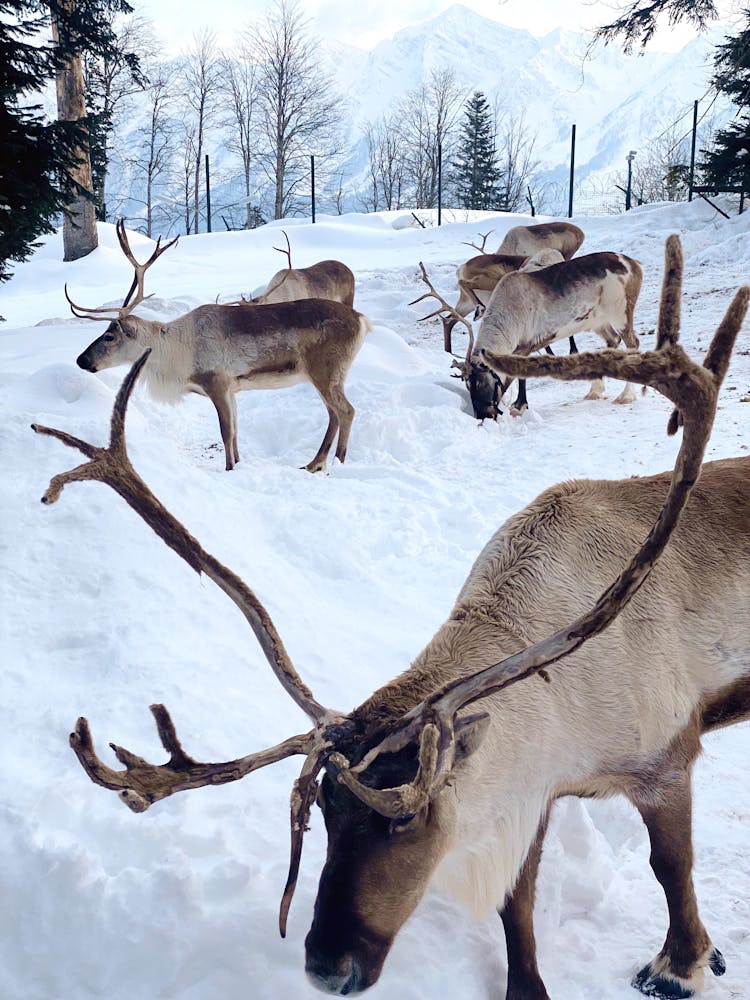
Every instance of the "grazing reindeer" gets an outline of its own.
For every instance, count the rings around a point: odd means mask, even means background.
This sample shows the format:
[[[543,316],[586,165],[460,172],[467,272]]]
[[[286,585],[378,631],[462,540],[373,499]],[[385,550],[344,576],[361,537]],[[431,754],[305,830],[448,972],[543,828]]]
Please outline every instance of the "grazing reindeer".
[[[472,258],[457,268],[456,275],[460,295],[453,312],[447,316],[441,316],[444,336],[444,348],[447,353],[452,353],[452,330],[461,317],[465,317],[471,312],[476,312],[480,306],[486,306],[495,287],[502,277],[516,270],[525,271],[537,270],[563,260],[562,255],[556,250],[549,249],[540,251],[529,257],[504,254],[481,254]],[[442,308],[421,319],[426,320],[442,313]]]
[[[527,226],[514,227],[508,230],[497,252],[503,254],[518,254],[530,256],[546,248],[558,250],[565,260],[569,260],[580,247],[584,239],[584,232],[578,227],[568,222],[554,222]]]
[[[267,304],[292,301],[300,299],[317,298],[341,302],[348,306],[353,307],[355,284],[354,274],[345,264],[337,260],[325,260],[305,268],[293,269],[291,263],[291,253],[288,235],[284,232],[288,249],[275,248],[280,252],[286,254],[288,262],[287,268],[276,273],[270,280],[265,290],[249,301],[256,304]]]
[[[481,352],[485,349],[499,355],[518,354],[524,356],[580,331],[593,330],[603,338],[608,346],[615,346],[621,337],[627,348],[636,349],[639,343],[633,327],[633,313],[642,283],[642,269],[638,262],[621,254],[600,252],[572,259],[534,272],[509,274],[498,283],[484,313],[476,342],[470,355],[467,380],[475,416],[480,419],[497,417],[501,398],[512,381],[507,372],[496,372],[483,362]],[[585,399],[601,399],[604,392],[603,380],[595,379]],[[519,395],[512,407],[518,412],[527,407],[525,384],[519,382]],[[634,390],[628,383],[614,402],[627,403],[635,401]]]
[[[76,360],[81,368],[93,372],[133,361],[149,347],[153,356],[145,377],[147,386],[156,398],[173,404],[189,391],[208,396],[216,408],[229,471],[239,462],[236,393],[248,389],[278,388],[306,381],[314,386],[327,408],[329,422],[319,450],[305,467],[310,473],[325,470],[327,456],[338,432],[336,456],[343,463],[355,410],[343,392],[347,373],[371,326],[367,318],[343,303],[314,298],[269,304],[214,304],[201,306],[170,322],[152,321],[133,315],[134,308],[146,299],[143,289],[145,272],[170,245],[158,246],[146,264],[139,264],[131,252],[123,223],[118,221],[117,230],[121,247],[136,273],[121,309],[81,309],[65,292],[75,316],[97,320],[110,313],[107,329]],[[135,300],[128,301],[137,288]]]
[[[292,754],[306,757],[291,800],[292,853],[279,916],[283,935],[300,862],[303,834],[316,799],[325,817],[329,845],[306,947],[307,976],[321,989],[333,995],[356,995],[377,981],[394,937],[417,905],[434,873],[481,912],[498,907],[506,933],[508,960],[507,1000],[550,1000],[537,967],[533,926],[535,884],[545,830],[556,797],[624,794],[642,814],[651,842],[651,865],[667,896],[670,923],[664,947],[633,980],[646,996],[688,997],[699,987],[705,966],[720,975],[725,965],[698,916],[692,877],[690,773],[703,733],[750,717],[750,457],[701,464],[733,345],[750,301],[750,287],[739,289],[714,337],[702,367],[691,362],[678,343],[681,255],[678,237],[670,237],[655,351],[644,354],[612,350],[575,356],[501,359],[511,373],[585,379],[604,374],[654,387],[675,405],[667,432],[684,431],[674,473],[614,481],[576,481],[551,487],[501,527],[477,559],[449,617],[410,668],[346,716],[318,704],[297,673],[263,605],[242,581],[210,555],[155,498],[128,460],[123,432],[126,406],[146,354],[133,366],[117,396],[108,448],[98,448],[60,431],[33,426],[83,452],[90,461],[52,479],[42,501],[53,504],[70,481],[99,480],[113,487],[192,568],[214,580],[243,611],[281,685],[313,722],[313,729],[267,749],[228,762],[200,763],[185,753],[165,706],[151,706],[168,762],[157,766],[113,744],[123,770],[112,769],[97,757],[87,721],[80,718],[69,741],[92,781],[114,790],[137,813],[177,791],[229,782]]]

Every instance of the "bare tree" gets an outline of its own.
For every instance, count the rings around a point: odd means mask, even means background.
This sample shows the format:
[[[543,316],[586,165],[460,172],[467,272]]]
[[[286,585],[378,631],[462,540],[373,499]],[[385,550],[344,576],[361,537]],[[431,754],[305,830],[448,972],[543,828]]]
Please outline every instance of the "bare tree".
[[[536,135],[531,133],[526,122],[524,109],[517,114],[510,112],[496,112],[495,141],[498,163],[503,179],[502,210],[512,212],[519,210],[526,202],[527,189],[532,176],[538,168],[538,161],[533,157]]]
[[[112,29],[117,43],[106,53],[83,52],[84,83],[89,107],[92,177],[97,216],[101,220],[106,219],[106,183],[110,154],[110,143],[117,130],[117,125],[133,112],[132,97],[146,88],[147,80],[140,66],[140,60],[154,59],[159,51],[152,21],[142,16],[117,17]]]
[[[176,70],[172,64],[160,62],[146,68],[149,82],[145,90],[145,122],[135,133],[134,149],[128,161],[135,176],[145,187],[143,202],[146,235],[152,237],[154,233],[155,202],[159,193],[165,194],[165,188],[172,176],[172,163],[175,152],[175,138],[176,124],[173,117],[173,98]]]
[[[209,30],[204,29],[195,35],[192,49],[187,53],[182,65],[182,77],[184,97],[188,107],[192,112],[191,121],[188,127],[191,148],[184,161],[192,164],[192,191],[194,232],[200,232],[200,180],[206,132],[215,118],[216,108],[214,100],[220,85],[221,66],[216,47],[215,35]]]
[[[240,158],[246,200],[244,228],[254,228],[258,207],[251,204],[251,166],[257,155],[259,126],[258,121],[259,97],[258,70],[253,61],[247,43],[238,45],[231,54],[222,56],[220,61],[221,75],[220,87],[223,99],[224,123],[230,130],[226,142],[227,148]]]
[[[437,203],[438,177],[438,160],[441,147],[444,163],[450,158],[458,120],[460,116],[464,100],[464,91],[456,82],[452,69],[432,70],[427,80],[419,87],[407,94],[397,110],[397,117],[401,124],[401,139],[409,153],[407,160],[408,181],[412,185],[415,208],[433,208]]]
[[[365,207],[370,211],[377,211],[382,204],[388,210],[400,208],[402,195],[406,181],[408,145],[400,128],[397,115],[385,116],[375,123],[367,122],[365,133],[368,153],[370,194],[364,199]]]
[[[338,126],[341,120],[341,100],[334,91],[331,78],[320,69],[316,43],[307,33],[307,22],[302,19],[302,9],[297,0],[277,0],[261,24],[247,28],[245,40],[258,69],[259,101],[266,145],[265,169],[274,186],[274,218],[281,218],[293,209],[295,194],[302,180],[307,177],[309,155],[330,156],[336,151]]]

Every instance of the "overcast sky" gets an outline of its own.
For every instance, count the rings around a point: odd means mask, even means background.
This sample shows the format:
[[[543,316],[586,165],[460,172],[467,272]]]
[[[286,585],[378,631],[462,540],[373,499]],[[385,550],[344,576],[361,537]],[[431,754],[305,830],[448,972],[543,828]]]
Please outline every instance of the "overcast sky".
[[[427,20],[453,5],[452,0],[304,0],[301,4],[314,32],[366,49],[372,48],[377,42],[390,37],[401,28]],[[257,18],[271,4],[271,0],[212,0],[208,8],[204,0],[131,0],[134,7],[154,21],[159,35],[171,53],[175,54],[189,47],[195,31],[208,26],[213,29],[222,45],[230,45],[234,31]],[[590,29],[613,19],[623,4],[601,0],[463,0],[463,4],[486,17],[507,25],[525,29],[539,37],[560,26],[578,31]],[[694,36],[693,29],[683,26],[661,30],[652,48],[678,49]],[[210,9],[210,23],[206,11]]]

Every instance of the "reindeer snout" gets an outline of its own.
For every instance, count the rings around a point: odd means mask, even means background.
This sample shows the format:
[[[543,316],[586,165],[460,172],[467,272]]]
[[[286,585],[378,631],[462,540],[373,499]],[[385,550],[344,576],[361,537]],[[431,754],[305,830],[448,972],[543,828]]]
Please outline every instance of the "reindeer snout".
[[[369,984],[364,984],[354,957],[346,955],[336,962],[328,962],[324,959],[307,957],[306,970],[308,979],[312,985],[322,992],[340,996],[356,996],[365,990]]]
[[[83,369],[90,372],[96,372],[96,368],[94,364],[85,351],[76,360],[77,365]]]

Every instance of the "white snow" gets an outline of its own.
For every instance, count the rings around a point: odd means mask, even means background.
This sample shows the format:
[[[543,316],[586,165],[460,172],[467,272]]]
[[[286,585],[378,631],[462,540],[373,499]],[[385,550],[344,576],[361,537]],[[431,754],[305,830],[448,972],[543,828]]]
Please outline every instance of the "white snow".
[[[277,936],[277,911],[288,861],[288,797],[299,762],[292,758],[230,785],[179,794],[138,816],[86,778],[66,741],[79,713],[88,716],[98,749],[110,763],[109,739],[155,761],[163,760],[148,704],[166,703],[187,751],[200,759],[226,760],[272,744],[309,726],[272,676],[242,617],[213,584],[196,576],[108,488],[89,483],[70,486],[50,509],[38,502],[51,477],[82,459],[57,441],[32,434],[32,421],[54,426],[98,444],[106,440],[111,405],[125,369],[91,375],[76,368],[75,358],[104,325],[70,318],[62,286],[87,307],[121,300],[131,276],[109,225],[100,226],[101,247],[85,260],[62,265],[60,237],[51,237],[0,291],[0,393],[2,672],[0,851],[0,997],[4,1000],[301,1000],[318,996],[303,976],[303,947],[326,846],[321,816],[314,810],[286,941]],[[527,415],[477,426],[461,383],[452,377],[438,322],[416,323],[430,305],[408,306],[423,290],[416,264],[423,259],[435,284],[451,296],[456,265],[474,252],[464,245],[494,226],[493,242],[526,217],[491,216],[429,229],[393,229],[390,216],[350,216],[286,222],[296,267],[333,255],[351,265],[358,279],[356,304],[375,324],[347,382],[356,414],[347,462],[315,477],[299,469],[317,449],[325,424],[324,408],[309,385],[238,396],[241,464],[226,474],[215,412],[197,396],[167,408],[135,389],[126,432],[133,463],[157,495],[209,551],[239,573],[266,603],[301,674],[323,703],[346,711],[406,666],[442,621],[482,544],[505,518],[553,482],[575,476],[622,477],[670,468],[679,445],[664,434],[670,405],[653,392],[624,407],[583,400],[585,385],[531,382]],[[590,804],[567,799],[557,806],[542,865],[536,913],[540,968],[554,1000],[633,1000],[629,977],[661,947],[667,923],[663,896],[649,868],[646,831],[624,800]],[[725,979],[706,982],[708,1000],[750,996],[750,725],[708,737],[695,776],[696,881],[703,919],[728,963]],[[664,238],[680,231],[686,258],[682,343],[700,358],[735,288],[750,277],[750,213],[726,220],[702,203],[578,220],[587,234],[582,251],[617,250],[641,259],[646,274],[635,322],[645,348],[653,344]],[[500,921],[479,924],[431,890],[396,942],[372,998],[482,1000],[504,995],[505,956]],[[258,231],[184,237],[149,271],[150,315],[170,318],[201,302],[252,291],[278,268],[279,223]],[[710,458],[740,454],[750,443],[750,342],[745,329],[734,354],[709,450]],[[132,234],[136,255],[148,253],[151,242]]]

